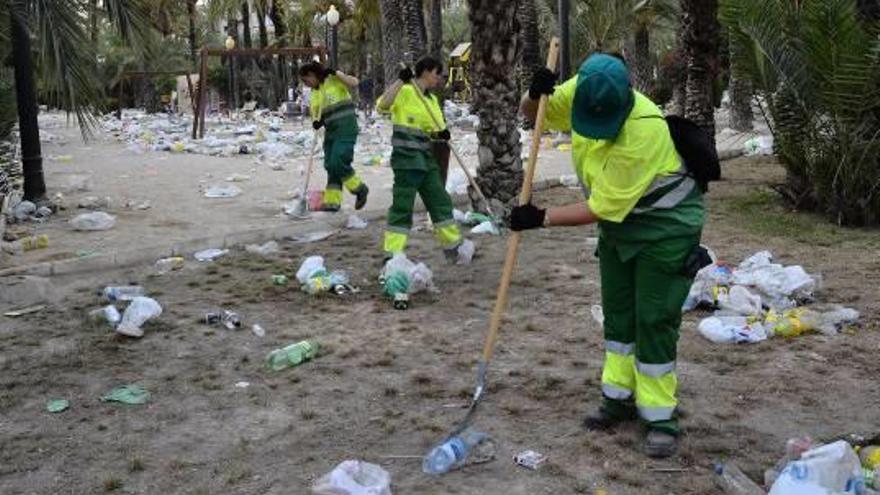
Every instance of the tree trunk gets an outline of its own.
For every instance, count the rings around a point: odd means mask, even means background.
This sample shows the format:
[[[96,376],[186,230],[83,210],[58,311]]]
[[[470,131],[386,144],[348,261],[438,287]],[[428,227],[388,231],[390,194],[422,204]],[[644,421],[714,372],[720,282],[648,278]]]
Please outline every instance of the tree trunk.
[[[635,89],[646,95],[652,95],[654,77],[650,46],[650,35],[647,24],[640,24],[635,34],[634,38],[633,56],[631,61],[633,84]]]
[[[540,49],[540,34],[537,10],[535,0],[518,0],[518,19],[521,29],[520,33],[521,59],[519,64],[520,88],[520,92],[524,92],[530,83],[535,70],[539,67],[543,65]]]
[[[408,56],[406,62],[410,63],[414,63],[426,54],[428,45],[424,17],[422,0],[397,0],[402,7],[403,22],[406,35],[406,49]]]
[[[742,132],[747,132],[753,130],[753,121],[754,117],[752,109],[752,103],[753,87],[751,82],[739,67],[737,62],[739,50],[742,49],[732,35],[729,39],[730,61],[730,82],[729,86],[730,106],[730,127],[734,130]]]
[[[193,66],[194,72],[198,66],[197,57],[198,49],[197,45],[196,18],[196,4],[197,0],[187,0],[187,8],[189,28],[188,36],[190,51],[190,56]]]
[[[33,70],[30,49],[30,34],[28,30],[27,13],[25,2],[18,0],[13,0],[9,16],[11,27],[10,37],[12,48],[21,147],[24,185],[24,200],[35,201],[45,198],[46,188],[43,174],[39,125],[37,117],[38,111]]]
[[[685,50],[687,57],[687,103],[685,109],[685,116],[693,121],[707,132],[714,144],[715,129],[713,95],[713,84],[718,57],[718,43],[719,27],[717,21],[717,0],[681,0],[683,14],[687,20],[683,35]]]
[[[380,8],[382,20],[381,24],[382,30],[384,81],[386,86],[394,82],[397,78],[397,74],[399,70],[398,65],[402,61],[403,53],[403,47],[405,40],[404,36],[403,21],[399,4],[401,0],[380,0]]]
[[[284,5],[280,2],[272,2],[272,6],[269,9],[269,17],[275,27],[275,44],[281,47],[287,46],[287,24],[284,23]],[[287,95],[287,58],[279,55],[278,60],[278,78],[280,82],[280,94]]]
[[[431,4],[430,35],[430,55],[438,60],[442,60],[442,52],[443,42],[442,29],[443,25],[442,21],[443,7],[442,9],[443,0],[430,0]]]
[[[244,48],[252,48],[251,26],[250,23],[251,17],[250,13],[249,0],[243,0],[241,4],[241,19]]]
[[[98,37],[98,0],[90,0],[89,7],[89,19],[90,39],[93,43],[97,43]]]
[[[267,14],[265,9],[265,5],[258,1],[255,4],[255,10],[256,8],[258,26],[260,42],[260,47],[264,48],[268,47],[269,42],[268,37],[268,33],[266,24],[265,19]]]
[[[477,133],[479,142],[478,153],[479,163],[477,180],[484,193],[490,198],[509,206],[515,201],[523,179],[520,138],[517,116],[520,98],[516,82],[510,69],[515,65],[518,51],[517,40],[520,30],[517,12],[518,2],[501,2],[494,0],[469,0],[473,44],[471,62],[474,109],[479,117],[480,123]]]

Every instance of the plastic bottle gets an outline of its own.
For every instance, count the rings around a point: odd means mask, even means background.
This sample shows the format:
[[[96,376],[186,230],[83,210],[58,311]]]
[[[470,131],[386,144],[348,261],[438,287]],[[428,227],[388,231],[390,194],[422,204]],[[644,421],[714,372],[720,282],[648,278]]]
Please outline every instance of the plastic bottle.
[[[471,428],[468,428],[458,434],[449,438],[442,443],[433,448],[423,460],[423,472],[427,474],[437,475],[446,473],[453,469],[460,467],[465,463],[472,449],[482,441],[487,438],[487,435],[476,431]]]
[[[408,309],[409,299],[408,294],[411,282],[408,273],[401,271],[395,271],[386,276],[383,290],[385,294],[393,299],[393,308],[400,310],[404,310]]]
[[[164,258],[157,261],[156,264],[157,271],[161,274],[167,273],[174,270],[178,270],[183,268],[185,261],[183,257],[170,257],[168,258]]]
[[[37,249],[43,249],[49,247],[49,239],[47,235],[35,236],[22,238],[15,241],[3,244],[3,249],[12,254],[17,254]]]
[[[747,476],[733,463],[719,463],[714,466],[716,486],[722,489],[727,495],[765,495],[765,491]]]
[[[141,297],[145,295],[145,289],[141,286],[108,286],[103,291],[103,296],[110,301],[130,301],[137,297]]]
[[[283,348],[274,350],[269,353],[266,360],[266,368],[272,371],[279,371],[289,367],[293,367],[312,359],[316,356],[319,350],[319,346],[317,342],[311,341],[302,341]]]

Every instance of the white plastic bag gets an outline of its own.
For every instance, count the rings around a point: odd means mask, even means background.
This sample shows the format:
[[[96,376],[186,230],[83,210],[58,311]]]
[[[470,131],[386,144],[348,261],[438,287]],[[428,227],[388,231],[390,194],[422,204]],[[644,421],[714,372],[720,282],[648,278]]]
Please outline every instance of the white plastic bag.
[[[467,177],[463,171],[457,168],[450,171],[445,187],[447,192],[451,195],[459,194],[460,195],[467,194],[468,185],[469,185]]]
[[[753,294],[747,289],[741,286],[733,286],[726,293],[722,292],[718,294],[718,305],[721,310],[732,312],[744,316],[752,316],[762,314],[762,306],[761,297]]]
[[[476,246],[474,242],[466,238],[458,248],[458,257],[455,264],[462,265],[469,265],[473,259],[476,250]]]
[[[354,214],[349,216],[347,223],[347,229],[360,230],[368,228],[368,222],[362,219],[358,216]]]
[[[114,305],[109,305],[95,310],[94,310],[89,313],[90,317],[96,320],[102,320],[106,321],[115,327],[121,320],[122,316]]]
[[[207,198],[233,198],[238,196],[242,194],[242,190],[236,186],[232,185],[225,186],[217,186],[209,187],[205,192],[204,196]]]
[[[148,320],[161,315],[162,309],[158,302],[151,298],[145,297],[135,297],[124,312],[120,323],[116,330],[120,334],[133,337],[143,337],[143,331],[140,327]]]
[[[312,495],[392,495],[390,487],[391,481],[389,473],[377,465],[357,460],[348,460],[341,463],[329,473],[318,479],[312,486]]]
[[[402,271],[408,275],[410,282],[408,293],[413,294],[425,291],[434,291],[435,289],[433,282],[433,272],[423,263],[415,263],[410,260],[402,253],[397,253],[393,258],[388,261],[383,269],[383,276],[389,278],[391,274],[398,271]]]
[[[799,460],[791,462],[784,468],[770,490],[769,495],[831,495],[854,494],[860,489],[864,488],[859,458],[851,446],[843,440],[818,447],[804,452]]]
[[[325,268],[325,262],[323,256],[310,256],[304,260],[297,272],[296,277],[301,284],[306,284],[312,274],[317,271]]]
[[[715,343],[756,343],[767,339],[767,333],[765,327],[759,322],[749,324],[746,317],[738,316],[713,316],[702,320],[698,326],[698,330],[702,336]]]
[[[253,254],[257,254],[263,256],[268,256],[277,253],[279,250],[279,246],[277,242],[273,240],[271,240],[261,245],[251,244],[245,247],[246,252]]]
[[[70,221],[70,223],[75,230],[82,231],[101,231],[111,229],[115,224],[115,217],[103,212],[82,213]]]
[[[481,223],[470,230],[472,234],[482,234],[501,235],[494,223],[490,221],[486,221]]]

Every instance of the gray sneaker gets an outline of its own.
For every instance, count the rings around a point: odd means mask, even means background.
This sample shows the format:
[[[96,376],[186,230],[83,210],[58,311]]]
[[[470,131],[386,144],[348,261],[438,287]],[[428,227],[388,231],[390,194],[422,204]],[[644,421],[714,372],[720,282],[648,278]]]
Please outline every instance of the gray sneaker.
[[[648,431],[644,445],[644,451],[646,455],[652,458],[666,458],[674,455],[677,451],[678,440],[676,436],[654,429]]]

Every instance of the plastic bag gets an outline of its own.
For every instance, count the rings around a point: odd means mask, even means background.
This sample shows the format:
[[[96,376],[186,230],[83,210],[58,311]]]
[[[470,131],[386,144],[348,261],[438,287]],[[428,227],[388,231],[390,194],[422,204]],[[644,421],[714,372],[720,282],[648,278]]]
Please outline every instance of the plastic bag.
[[[368,228],[368,222],[362,219],[356,215],[354,214],[349,216],[347,223],[347,228],[349,229],[360,230]]]
[[[459,169],[454,169],[449,172],[445,187],[447,192],[451,195],[459,194],[458,195],[467,194],[468,186],[469,185],[467,177],[463,171]]]
[[[341,463],[329,473],[318,479],[312,486],[312,494],[317,495],[392,495],[390,487],[391,481],[390,474],[378,465],[356,460],[348,460]]]
[[[761,297],[753,294],[747,289],[741,286],[735,286],[726,291],[718,294],[718,306],[721,310],[728,311],[745,316],[753,316],[762,314],[762,306]]]
[[[79,215],[70,221],[70,223],[75,230],[82,231],[101,231],[111,229],[115,224],[115,217],[103,212],[92,212]]]
[[[201,262],[212,261],[229,253],[228,249],[211,248],[206,250],[200,251],[194,254],[195,259]]]
[[[402,253],[398,253],[391,259],[386,264],[383,270],[383,275],[386,279],[390,279],[396,271],[405,274],[409,282],[407,290],[409,294],[414,294],[425,291],[433,291],[435,288],[433,282],[433,272],[423,263],[415,263],[410,260]]]
[[[489,221],[485,221],[474,227],[471,231],[472,234],[483,234],[500,235],[500,232],[493,222]]]
[[[232,185],[225,186],[213,186],[208,188],[205,192],[204,196],[207,198],[233,198],[238,196],[242,194],[242,190],[236,186]]]
[[[303,261],[296,274],[296,278],[301,284],[305,284],[311,276],[314,273],[320,270],[326,270],[324,258],[321,256],[310,256]]]
[[[151,298],[145,297],[135,297],[124,312],[120,323],[116,330],[120,334],[133,337],[143,337],[143,331],[140,327],[149,319],[157,317],[162,314],[162,309],[158,302]]]
[[[262,245],[250,244],[245,247],[246,252],[253,254],[257,254],[263,256],[268,256],[277,253],[279,250],[279,246],[277,242],[273,240],[267,242]]]
[[[698,330],[703,337],[715,343],[754,343],[766,340],[768,336],[763,324],[759,322],[750,323],[746,317],[740,316],[713,316],[702,320],[698,326]]]
[[[781,472],[770,490],[769,495],[833,495],[861,493],[864,488],[860,461],[852,447],[843,440],[818,447],[804,452],[799,460],[791,462]]]

